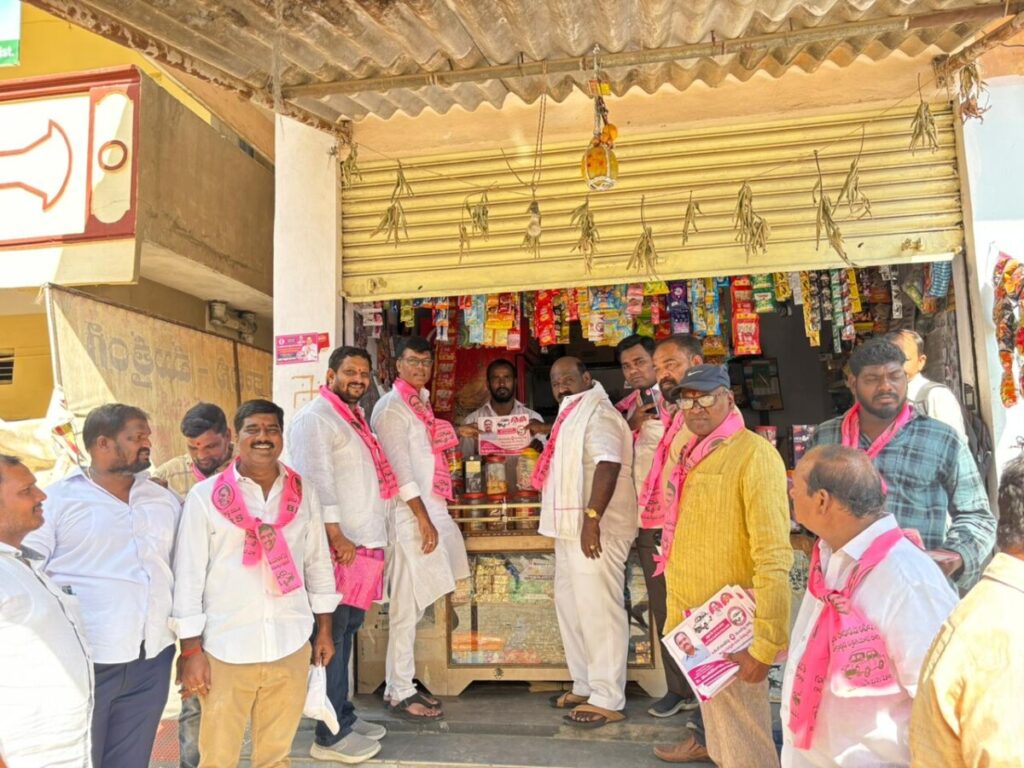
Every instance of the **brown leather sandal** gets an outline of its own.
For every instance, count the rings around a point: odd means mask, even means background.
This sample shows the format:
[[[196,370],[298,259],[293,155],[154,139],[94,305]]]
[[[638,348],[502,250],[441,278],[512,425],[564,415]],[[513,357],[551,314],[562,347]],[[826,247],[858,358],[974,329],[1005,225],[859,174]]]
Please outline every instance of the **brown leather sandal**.
[[[622,712],[610,710],[590,704],[579,704],[566,715],[562,717],[565,722],[576,727],[587,729],[596,729],[613,722],[620,722],[626,719],[626,715]],[[596,715],[594,719],[578,720],[572,716],[577,713]]]
[[[587,703],[588,698],[573,694],[571,691],[567,691],[562,694],[550,697],[549,702],[550,706],[557,709],[571,709],[579,705]]]

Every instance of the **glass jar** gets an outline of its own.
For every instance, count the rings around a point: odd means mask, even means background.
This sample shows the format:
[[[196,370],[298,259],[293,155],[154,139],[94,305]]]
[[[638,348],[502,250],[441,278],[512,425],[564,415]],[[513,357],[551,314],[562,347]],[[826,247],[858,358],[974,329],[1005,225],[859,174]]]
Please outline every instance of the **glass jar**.
[[[474,455],[466,458],[464,463],[465,483],[464,487],[467,494],[484,494],[485,488],[483,470],[483,463],[481,457]]]
[[[517,505],[514,511],[514,516],[520,518],[528,517],[530,519],[521,519],[517,520],[514,527],[518,530],[537,530],[539,526],[540,505],[540,493],[534,490],[519,490],[513,497],[513,502]],[[526,504],[535,505],[530,507],[519,507]]]
[[[535,490],[532,485],[532,475],[538,461],[540,454],[536,449],[527,447],[520,454],[516,463],[516,487],[518,491],[531,492]]]
[[[486,517],[489,513],[488,506],[488,501],[486,497],[483,493],[466,493],[462,498],[462,504],[471,508],[463,511],[461,517],[473,519]],[[486,522],[469,522],[463,526],[463,531],[476,532],[486,530],[487,526]]]
[[[507,522],[504,518],[503,512],[506,511],[507,496],[503,493],[487,495],[487,503],[486,516],[492,518],[486,524],[487,531],[503,531],[507,529]]]
[[[485,464],[485,492],[490,496],[505,496],[508,492],[508,485],[506,469],[506,457],[498,455],[487,456]]]

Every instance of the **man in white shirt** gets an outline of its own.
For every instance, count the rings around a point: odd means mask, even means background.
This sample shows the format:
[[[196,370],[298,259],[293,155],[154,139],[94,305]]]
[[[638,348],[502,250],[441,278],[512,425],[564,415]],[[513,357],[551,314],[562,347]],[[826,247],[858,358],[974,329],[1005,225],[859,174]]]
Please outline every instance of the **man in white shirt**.
[[[864,452],[836,445],[814,448],[798,464],[791,493],[797,521],[821,538],[812,559],[809,586],[795,623],[783,684],[781,719],[784,737],[782,765],[788,768],[811,766],[842,766],[849,768],[910,765],[909,734],[912,704],[923,662],[938,631],[958,600],[939,568],[924,551],[904,537],[893,516],[885,511],[885,493],[880,475]],[[838,634],[852,639],[851,648],[828,642]]]
[[[552,392],[559,405],[559,414],[534,475],[535,485],[543,492],[539,533],[555,539],[555,606],[568,668],[573,680],[573,690],[552,699],[552,706],[571,710],[563,719],[576,727],[595,728],[624,719],[626,671],[628,648],[628,621],[624,603],[625,563],[637,531],[636,493],[633,484],[633,441],[628,425],[614,407],[600,383],[593,381],[582,362],[570,356],[556,360],[550,372]]]
[[[187,497],[178,535],[172,624],[181,642],[183,696],[199,695],[202,699],[199,744],[201,768],[229,768],[237,765],[247,722],[251,719],[252,768],[286,765],[305,702],[309,664],[326,665],[334,654],[331,618],[338,601],[320,504],[314,488],[304,487],[300,476],[278,461],[283,449],[283,410],[265,399],[242,403],[235,416],[238,458],[227,470],[196,485]],[[309,634],[315,618],[317,628],[311,660]]]
[[[414,650],[416,627],[428,606],[455,589],[455,582],[470,575],[463,536],[447,510],[447,500],[451,499],[451,483],[445,452],[459,443],[453,426],[433,416],[426,384],[430,379],[433,359],[430,343],[421,337],[399,338],[396,366],[399,377],[391,390],[377,402],[370,421],[397,479],[399,498],[395,511],[395,534],[390,575],[389,635],[386,656],[386,698],[395,714],[410,720],[434,720],[443,716],[440,700],[416,690]]]
[[[133,406],[110,403],[92,410],[86,418],[81,435],[91,464],[48,487],[43,526],[25,538],[25,544],[43,557],[43,569],[64,592],[78,599],[95,668],[95,702],[92,725],[92,755],[97,767],[147,765],[168,692],[174,654],[173,635],[169,628],[173,581],[171,566],[175,534],[182,506],[177,496],[143,475],[150,465],[150,429],[146,413]]]
[[[550,431],[550,426],[545,424],[542,416],[516,399],[516,368],[511,361],[501,358],[493,361],[487,366],[486,375],[489,397],[483,405],[467,415],[458,429],[461,438],[460,449],[465,456],[481,453],[478,442],[480,434],[478,423],[479,419],[513,415],[526,415],[529,419],[529,430],[534,439],[530,445],[539,451],[543,449],[544,436]],[[510,456],[506,463],[506,474],[511,492],[516,474],[517,456]]]
[[[915,407],[921,413],[949,425],[966,441],[967,437],[960,403],[950,388],[943,384],[929,380],[922,372],[927,362],[924,339],[916,331],[905,329],[887,334],[886,339],[901,349],[906,359],[903,367],[907,375],[907,398]]]
[[[371,382],[371,358],[365,350],[345,345],[334,350],[329,358],[325,384],[319,395],[295,414],[287,431],[286,441],[294,467],[302,474],[307,486],[315,489],[322,505],[327,537],[337,563],[349,567],[359,555],[383,555],[387,540],[387,518],[397,486],[385,482],[390,470],[358,404]],[[327,691],[341,728],[333,735],[324,722],[318,723],[311,754],[312,758],[358,764],[374,756],[380,749],[379,740],[386,735],[385,727],[359,719],[349,698],[348,681],[354,638],[364,619],[366,610],[345,603],[344,595],[332,619],[335,654],[327,667]]]
[[[90,734],[93,700],[93,669],[82,625],[71,598],[35,566],[40,557],[22,544],[25,535],[42,526],[44,493],[37,487],[35,477],[18,458],[0,454],[0,652],[0,765],[9,768],[79,768],[92,766]]]

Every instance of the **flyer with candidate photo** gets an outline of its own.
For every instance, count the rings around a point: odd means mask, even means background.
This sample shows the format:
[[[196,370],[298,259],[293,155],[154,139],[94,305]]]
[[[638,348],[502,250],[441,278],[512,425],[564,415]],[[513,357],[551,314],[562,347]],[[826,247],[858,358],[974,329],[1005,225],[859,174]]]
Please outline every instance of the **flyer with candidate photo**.
[[[707,701],[732,682],[738,670],[738,665],[728,660],[726,654],[745,649],[753,642],[754,600],[742,587],[732,585],[723,588],[699,608],[695,609],[661,639],[701,701]]]
[[[532,438],[529,429],[530,416],[526,414],[514,414],[505,416],[482,416],[477,418],[477,425],[479,432],[479,445],[481,456],[491,455],[514,456],[519,454],[530,445]]]

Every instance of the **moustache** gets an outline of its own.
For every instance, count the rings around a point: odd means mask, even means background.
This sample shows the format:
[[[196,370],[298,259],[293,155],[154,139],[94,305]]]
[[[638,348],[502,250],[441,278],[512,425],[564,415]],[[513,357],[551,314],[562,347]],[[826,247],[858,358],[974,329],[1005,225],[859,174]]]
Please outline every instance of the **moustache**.
[[[269,442],[254,442],[252,445],[253,448],[274,448],[273,444]]]

